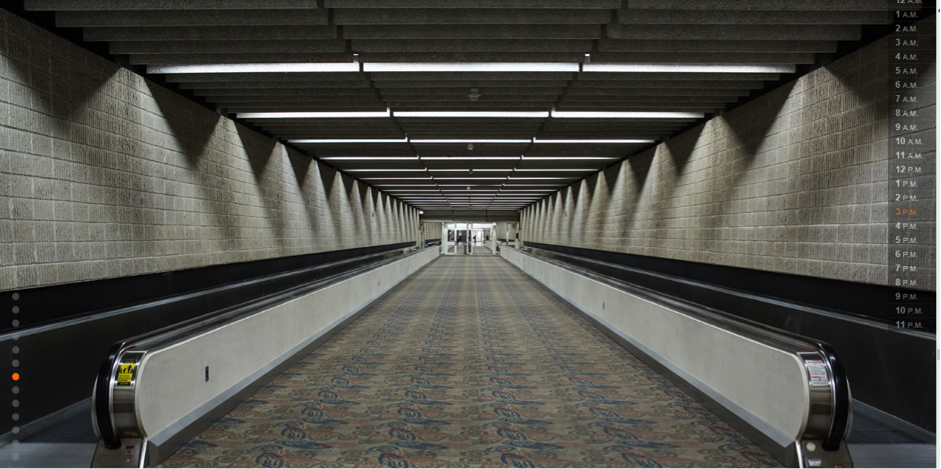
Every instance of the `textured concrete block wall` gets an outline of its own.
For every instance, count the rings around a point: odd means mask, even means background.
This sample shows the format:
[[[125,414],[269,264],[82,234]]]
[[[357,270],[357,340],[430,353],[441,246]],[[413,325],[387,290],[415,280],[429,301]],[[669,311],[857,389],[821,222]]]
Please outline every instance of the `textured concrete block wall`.
[[[883,39],[753,101],[565,189],[525,210],[522,215],[524,241],[528,241],[875,284],[887,284],[888,226],[888,75],[886,43]],[[934,286],[934,271],[924,284]]]
[[[132,73],[0,10],[0,267],[0,291],[178,270],[205,266],[403,242],[416,241],[418,214],[414,209]]]
[[[424,230],[426,240],[438,240],[442,238],[441,234],[442,227],[440,222],[423,222],[425,232]]]
[[[515,224],[501,222],[497,224],[496,231],[497,240],[498,239],[508,240],[511,241],[515,239],[515,229],[513,229]]]

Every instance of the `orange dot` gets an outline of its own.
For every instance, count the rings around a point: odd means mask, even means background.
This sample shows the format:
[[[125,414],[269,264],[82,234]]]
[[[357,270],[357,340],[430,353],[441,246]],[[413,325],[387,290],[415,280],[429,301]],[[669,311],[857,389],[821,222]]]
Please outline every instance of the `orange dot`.
[[[12,378],[14,381],[18,381],[20,377],[21,376],[17,373],[13,373]]]

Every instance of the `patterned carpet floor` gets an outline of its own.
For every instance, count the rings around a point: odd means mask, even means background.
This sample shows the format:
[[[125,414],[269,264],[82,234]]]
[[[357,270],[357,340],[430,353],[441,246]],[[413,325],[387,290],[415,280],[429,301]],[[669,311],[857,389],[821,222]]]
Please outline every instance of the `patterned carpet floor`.
[[[587,322],[574,309],[500,257],[442,257],[402,283],[358,319],[165,461],[163,467],[756,467],[778,466],[776,461]]]

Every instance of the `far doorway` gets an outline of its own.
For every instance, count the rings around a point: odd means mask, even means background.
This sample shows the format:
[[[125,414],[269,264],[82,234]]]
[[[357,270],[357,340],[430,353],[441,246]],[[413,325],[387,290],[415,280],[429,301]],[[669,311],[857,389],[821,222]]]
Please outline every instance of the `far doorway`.
[[[491,256],[497,254],[497,246],[495,228],[495,223],[459,223],[442,223],[442,254],[447,255],[484,255]]]

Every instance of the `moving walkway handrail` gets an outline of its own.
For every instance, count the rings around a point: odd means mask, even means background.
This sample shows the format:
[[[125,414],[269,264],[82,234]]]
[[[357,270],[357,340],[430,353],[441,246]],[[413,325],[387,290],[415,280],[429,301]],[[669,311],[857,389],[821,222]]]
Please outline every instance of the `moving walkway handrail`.
[[[520,251],[525,255],[538,256],[545,261],[634,294],[647,300],[662,304],[703,321],[743,335],[770,346],[780,348],[787,346],[814,353],[823,359],[829,374],[830,404],[830,414],[824,429],[810,423],[819,421],[808,416],[808,427],[805,431],[805,437],[823,440],[823,448],[827,451],[835,451],[839,449],[842,441],[847,437],[851,426],[852,412],[852,402],[849,384],[844,368],[834,348],[825,342],[788,331],[770,326],[725,312],[660,293],[654,290],[630,283],[555,259],[556,257],[577,259],[580,263],[602,265],[609,268],[624,269],[623,266],[596,260],[529,247],[525,247]]]
[[[140,437],[140,425],[135,415],[127,415],[119,422],[116,414],[114,393],[118,379],[119,367],[129,353],[133,352],[138,358],[135,363],[139,364],[144,354],[182,341],[188,338],[256,314],[269,308],[335,283],[339,281],[402,259],[418,252],[416,248],[406,249],[396,249],[380,253],[367,255],[319,265],[272,276],[276,277],[299,272],[308,273],[349,264],[357,264],[365,260],[376,258],[380,260],[324,277],[240,304],[232,306],[175,324],[116,342],[109,349],[99,369],[92,395],[92,418],[95,431],[109,450],[121,447],[121,438],[128,436]],[[403,255],[388,257],[397,252]]]

